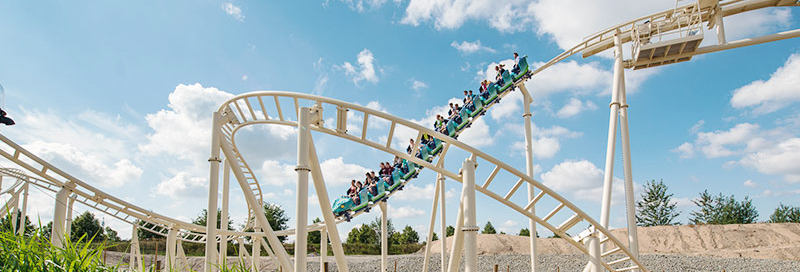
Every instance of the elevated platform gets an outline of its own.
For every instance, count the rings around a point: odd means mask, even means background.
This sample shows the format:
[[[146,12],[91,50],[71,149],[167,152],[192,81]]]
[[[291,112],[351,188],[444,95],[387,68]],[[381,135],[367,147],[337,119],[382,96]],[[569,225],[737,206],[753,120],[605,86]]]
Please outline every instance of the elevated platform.
[[[646,68],[687,61],[692,59],[693,53],[699,46],[703,39],[702,31],[697,34],[659,42],[646,44],[639,46],[637,52],[634,52],[634,61],[633,66],[635,70]]]

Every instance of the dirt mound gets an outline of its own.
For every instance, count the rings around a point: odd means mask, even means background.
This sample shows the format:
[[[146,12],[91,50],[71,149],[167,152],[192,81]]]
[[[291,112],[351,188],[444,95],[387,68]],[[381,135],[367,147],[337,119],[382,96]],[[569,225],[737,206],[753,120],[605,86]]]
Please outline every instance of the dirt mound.
[[[650,253],[724,257],[740,257],[800,261],[800,224],[795,223],[765,224],[727,225],[701,225],[642,227],[638,228],[640,253],[646,254]],[[530,254],[529,242],[528,237],[524,237],[512,235],[501,235],[479,234],[477,238],[478,242],[478,254]],[[537,243],[538,254],[576,254],[581,253],[565,240],[552,238],[538,238]],[[627,239],[627,229],[616,229],[611,232],[625,243]],[[441,248],[440,241],[435,241],[431,244],[433,253],[439,254]],[[446,246],[449,252],[452,241],[452,237],[448,237]],[[423,248],[419,253],[425,253]]]

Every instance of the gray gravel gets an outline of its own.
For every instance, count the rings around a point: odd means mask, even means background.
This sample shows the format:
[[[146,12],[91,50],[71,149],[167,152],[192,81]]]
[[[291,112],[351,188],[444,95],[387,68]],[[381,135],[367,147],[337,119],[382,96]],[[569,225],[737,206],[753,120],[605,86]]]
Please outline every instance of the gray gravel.
[[[651,271],[655,272],[680,271],[723,271],[727,272],[744,271],[787,271],[800,272],[800,261],[787,261],[740,258],[724,258],[674,255],[652,254],[644,254],[640,258],[644,265]],[[529,255],[480,255],[478,259],[478,271],[492,271],[495,264],[499,266],[499,271],[530,271]],[[537,271],[582,271],[589,258],[581,255],[555,254],[557,255],[540,255],[538,259],[539,266]],[[389,271],[422,271],[423,255],[419,254],[405,255],[389,256]],[[380,256],[348,256],[349,267],[351,272],[371,272],[380,271]],[[107,263],[112,264],[127,263],[128,257],[118,253],[110,253]],[[315,272],[320,271],[319,256],[309,256],[308,272]],[[190,257],[191,269],[198,271],[203,271],[203,258],[197,257]],[[275,271],[274,265],[267,257],[263,257],[258,271]],[[438,255],[432,255],[429,271],[440,271],[440,260]],[[330,272],[337,271],[334,259],[331,255],[328,259]],[[150,267],[152,258],[149,254],[145,259],[146,265]],[[229,263],[237,262],[236,258],[230,257]],[[617,268],[625,267],[620,264]],[[463,263],[460,271],[463,271]]]

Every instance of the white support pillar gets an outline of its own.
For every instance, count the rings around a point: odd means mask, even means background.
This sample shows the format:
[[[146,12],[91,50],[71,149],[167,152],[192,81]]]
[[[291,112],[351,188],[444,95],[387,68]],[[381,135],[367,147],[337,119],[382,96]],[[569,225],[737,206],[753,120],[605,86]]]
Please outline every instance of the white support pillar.
[[[26,182],[23,188],[23,194],[21,210],[21,218],[20,222],[21,222],[18,229],[18,235],[22,236],[25,233],[26,229],[26,225],[27,205],[29,193],[29,183]]]
[[[260,264],[261,248],[261,240],[260,236],[253,236],[252,239],[253,243],[252,244],[252,259],[251,263],[252,267],[252,271],[259,271]]]
[[[144,264],[140,248],[138,234],[138,228],[136,224],[133,224],[132,227],[131,241],[130,245],[129,268],[130,271],[137,271],[135,265],[139,264],[138,265],[138,270],[144,270]]]
[[[310,112],[310,108],[306,107],[301,107],[298,114],[298,132],[297,165],[295,169],[297,173],[296,196],[296,227],[294,255],[295,259],[295,272],[306,272],[307,260],[307,239],[308,207],[308,179],[310,170],[309,165],[309,137],[310,133],[309,128]],[[329,205],[326,203],[321,203],[321,205]]]
[[[608,136],[605,167],[603,192],[601,206],[601,210],[600,225],[605,228],[609,228],[609,222],[612,188],[614,165],[617,123],[620,104],[619,101],[619,89],[622,81],[621,77],[623,72],[623,63],[621,34],[618,30],[614,38],[615,44],[615,53],[614,72],[612,96],[612,101],[610,105],[610,111],[608,131]],[[605,238],[601,235],[600,239]]]
[[[223,164],[223,176],[221,212],[220,228],[227,231],[228,216],[229,208],[230,175],[230,163],[227,158]],[[220,235],[219,248],[219,261],[218,263],[220,266],[227,265],[227,256],[228,236],[223,233]]]
[[[389,244],[388,239],[388,231],[387,226],[388,218],[387,216],[388,210],[386,202],[382,201],[379,204],[382,213],[381,218],[381,272],[387,272],[388,266],[388,248]]]
[[[11,221],[10,221],[12,229],[12,233],[16,233],[16,232],[18,228],[18,217],[20,200],[21,200],[19,196],[22,194],[22,188],[18,188],[16,195],[8,202],[11,202]],[[7,211],[2,211],[5,212],[9,212]]]
[[[586,238],[584,242],[585,246],[589,252],[590,257],[589,268],[589,272],[601,272],[603,269],[600,259],[601,253],[599,242],[600,239],[594,234]]]
[[[211,272],[218,271],[218,267],[217,242],[216,238],[217,230],[216,224],[217,220],[218,198],[218,193],[220,157],[220,137],[221,130],[220,128],[222,120],[220,112],[214,112],[212,120],[211,153],[209,160],[210,166],[209,189],[207,208],[207,221],[205,257],[205,272]],[[259,205],[253,207],[260,207]]]
[[[432,236],[434,232],[434,228],[436,220],[437,207],[439,199],[439,194],[441,185],[437,179],[436,183],[433,202],[432,205],[430,220],[428,231],[428,234],[426,240],[425,249],[425,253],[423,261],[423,267],[422,271],[428,271],[428,266],[430,258],[431,253],[432,241]],[[442,244],[444,241],[442,239]]]
[[[323,228],[320,232],[320,272],[327,272],[323,270],[327,262],[327,253],[328,255],[327,249],[328,239],[326,230]]]
[[[624,73],[620,72],[619,79],[619,99],[621,103],[620,108],[620,120],[622,144],[624,177],[627,220],[629,248],[634,257],[639,258],[637,225],[635,217],[635,205],[633,181],[632,168],[632,163],[630,147],[630,141],[628,115],[628,106],[626,97],[626,93]]]
[[[464,242],[465,268],[465,272],[477,272],[477,232],[478,230],[476,214],[475,185],[475,170],[476,164],[473,158],[469,158],[464,161],[462,168],[462,180],[465,193],[464,210]]]
[[[450,256],[446,271],[451,272],[455,272],[459,271],[462,253],[463,253],[464,243],[464,233],[463,229],[464,225],[464,198],[465,191],[462,191],[461,199],[457,216],[453,241],[451,247]]]
[[[714,14],[714,23],[716,26],[716,31],[718,43],[720,45],[725,44],[727,43],[726,38],[724,27],[724,24],[721,10],[718,6]]]
[[[165,255],[165,264],[163,270],[165,272],[169,272],[174,271],[177,267],[176,263],[176,259],[177,247],[176,249],[177,241],[177,230],[174,226],[170,225],[168,233],[166,242]]]
[[[65,238],[65,220],[68,198],[71,190],[66,187],[63,187],[57,192],[55,202],[53,221],[51,236],[51,242],[55,247],[62,248],[64,244]]]
[[[441,173],[437,173],[437,183],[440,184],[441,189],[440,190],[440,209],[441,213],[440,215],[441,221],[440,219],[441,244],[440,242],[441,250],[441,271],[446,271],[447,258],[446,241],[446,214],[445,205],[446,201],[445,182],[445,177]],[[443,161],[443,157],[439,162]]]
[[[532,98],[525,85],[523,83],[520,87],[523,94],[524,121],[526,152],[526,157],[527,175],[533,179],[534,175],[533,151],[532,128],[531,120],[532,114],[530,108],[530,103],[532,103]],[[537,245],[536,228],[537,228],[535,220],[529,219],[530,236],[529,241],[531,252],[530,257],[531,267],[531,271],[534,272],[537,270],[537,250],[536,252]],[[530,203],[535,197],[535,187],[529,182],[527,186],[528,200]],[[531,205],[530,212],[535,215],[535,205]]]
[[[319,205],[322,213],[324,222],[326,226],[326,230],[329,236],[338,271],[345,272],[349,272],[342,245],[339,235],[336,223],[336,219],[333,214],[332,209],[330,205]],[[309,133],[309,157],[311,165],[311,170],[312,178],[318,198],[319,203],[331,203],[327,193],[327,191],[319,162],[313,142],[313,138]]]
[[[69,199],[67,206],[66,215],[65,233],[71,235],[71,230],[73,219],[73,207],[77,196],[75,195],[71,195],[70,194]]]

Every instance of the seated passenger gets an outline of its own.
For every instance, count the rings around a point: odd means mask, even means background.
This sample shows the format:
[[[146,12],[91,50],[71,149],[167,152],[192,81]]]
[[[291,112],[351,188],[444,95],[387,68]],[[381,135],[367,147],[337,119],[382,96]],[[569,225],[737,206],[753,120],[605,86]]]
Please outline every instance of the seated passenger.
[[[512,73],[517,74],[520,72],[519,63],[520,59],[518,53],[514,52],[513,54],[514,58],[514,65],[511,71]]]
[[[430,135],[426,134],[423,134],[422,137],[422,144],[427,146],[428,148],[432,150],[435,149],[436,145],[433,139]]]
[[[484,100],[485,100],[489,98],[489,95],[488,86],[490,82],[487,80],[483,80],[481,83],[480,90],[479,88],[480,94]]]
[[[497,73],[496,78],[496,84],[501,87],[505,85],[502,75],[505,70],[504,68],[504,64],[500,64],[495,67]]]
[[[7,113],[1,109],[0,110],[0,123],[1,123],[7,126],[15,125],[15,123],[12,119],[7,117]]]
[[[452,112],[450,116],[450,120],[456,122],[454,123],[459,124],[462,122],[461,117],[459,114],[459,113],[461,109],[458,104],[454,104],[451,108],[451,112]]]
[[[402,159],[398,157],[400,156],[395,156],[395,157],[393,161],[393,165],[392,165],[394,169],[400,169],[402,166]]]
[[[465,107],[466,107],[471,110],[469,111],[474,111],[475,109],[473,102],[473,98],[471,94],[471,90],[469,91],[465,90],[464,92],[464,96],[465,96],[463,100]]]
[[[437,115],[436,117],[437,119],[435,123],[435,127],[437,132],[444,134],[446,134],[446,125],[447,121],[440,115]]]
[[[415,146],[414,141],[413,139],[410,139],[410,143],[407,148],[407,154],[412,155],[411,153],[412,153],[414,146]]]
[[[360,191],[357,185],[355,180],[351,180],[351,186],[348,190],[347,192],[348,196],[352,199],[355,204],[358,205],[360,204],[360,200],[359,198],[358,191]]]

